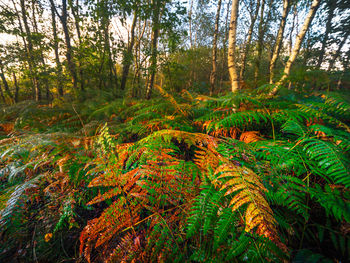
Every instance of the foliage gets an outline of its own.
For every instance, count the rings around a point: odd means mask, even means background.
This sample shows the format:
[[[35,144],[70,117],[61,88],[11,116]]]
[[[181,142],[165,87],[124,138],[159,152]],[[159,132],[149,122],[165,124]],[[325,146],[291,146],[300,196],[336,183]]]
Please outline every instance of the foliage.
[[[109,105],[83,107],[78,104],[63,109],[59,106],[41,110],[34,104],[27,111],[39,112],[41,122],[35,122],[29,117],[30,126],[14,125],[0,142],[2,155],[1,168],[1,259],[15,254],[18,258],[30,260],[49,258],[52,262],[62,258],[78,260],[85,259],[89,262],[156,262],[181,262],[282,261],[345,260],[348,256],[350,212],[349,199],[349,102],[337,93],[315,93],[307,95],[296,92],[288,97],[267,98],[261,90],[237,95],[228,95],[216,98],[199,96],[186,91],[175,97],[159,87],[159,91],[165,98],[146,101],[117,101]],[[28,105],[17,104],[16,108],[4,108],[3,114],[8,123],[18,123],[26,116],[20,108]],[[69,121],[75,123],[67,134],[66,125]],[[40,127],[43,122],[49,123],[45,133]],[[67,112],[55,119],[57,111]],[[100,125],[103,116],[106,124]]]

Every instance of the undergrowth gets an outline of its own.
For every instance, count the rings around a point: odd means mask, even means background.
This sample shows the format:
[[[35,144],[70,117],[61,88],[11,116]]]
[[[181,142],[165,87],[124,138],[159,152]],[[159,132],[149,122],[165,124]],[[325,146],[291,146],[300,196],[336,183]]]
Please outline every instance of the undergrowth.
[[[288,91],[289,96],[268,97],[263,89],[218,97],[207,97],[184,91],[175,98],[159,87],[161,97],[146,101],[119,100],[103,103],[96,101],[72,104],[64,102],[46,106],[25,102],[1,109],[0,172],[0,262],[12,258],[28,262],[61,262],[65,260],[80,262],[334,262],[345,262],[350,256],[350,170],[350,103],[343,94],[332,92],[307,94]]]

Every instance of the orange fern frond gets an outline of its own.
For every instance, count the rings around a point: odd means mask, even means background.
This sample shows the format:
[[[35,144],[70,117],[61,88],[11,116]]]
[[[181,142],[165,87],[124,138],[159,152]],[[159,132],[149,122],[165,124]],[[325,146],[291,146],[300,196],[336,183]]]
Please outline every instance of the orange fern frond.
[[[240,141],[242,141],[246,143],[250,143],[260,141],[264,138],[260,137],[260,136],[258,131],[245,131],[247,132],[243,132],[240,137]]]

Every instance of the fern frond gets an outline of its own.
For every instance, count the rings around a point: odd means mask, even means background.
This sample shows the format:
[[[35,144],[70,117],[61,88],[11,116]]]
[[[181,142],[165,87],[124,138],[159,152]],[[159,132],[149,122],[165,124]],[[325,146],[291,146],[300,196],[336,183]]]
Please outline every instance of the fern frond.
[[[12,215],[17,205],[21,198],[23,198],[25,193],[28,189],[35,188],[37,187],[37,184],[43,176],[42,174],[41,174],[21,184],[12,187],[8,189],[0,197],[0,202],[1,200],[0,206],[2,209],[0,212],[0,227],[6,227],[6,226],[10,220],[11,222]]]
[[[256,228],[258,234],[269,238],[274,241],[279,242],[277,233],[276,224],[272,211],[263,194],[266,189],[261,182],[259,176],[249,169],[227,164],[224,164],[217,168],[215,172],[216,177],[214,184],[219,185],[221,190],[225,191],[225,196],[231,196],[230,204],[233,212],[238,211],[243,205],[247,205],[244,218],[245,218],[245,231],[248,232]]]
[[[336,147],[332,143],[325,141],[311,138],[303,139],[304,150],[311,159],[316,161],[321,169],[324,170],[328,177],[336,183],[338,184],[342,184],[349,188],[350,186],[350,173],[349,166],[342,152]]]

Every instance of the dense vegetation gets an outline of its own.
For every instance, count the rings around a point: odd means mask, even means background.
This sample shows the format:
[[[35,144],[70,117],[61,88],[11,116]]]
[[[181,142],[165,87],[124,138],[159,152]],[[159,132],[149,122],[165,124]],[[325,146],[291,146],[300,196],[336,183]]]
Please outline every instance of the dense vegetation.
[[[23,262],[347,262],[350,256],[350,85],[348,39],[350,32],[349,0],[291,0],[191,1],[145,0],[123,1],[106,0],[96,1],[12,0],[0,2],[0,35],[16,40],[0,42],[0,93],[2,101],[0,110],[0,262]],[[126,28],[122,34],[119,27]]]

